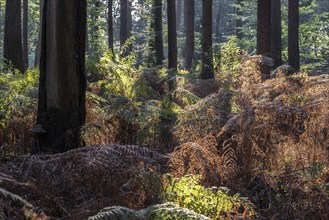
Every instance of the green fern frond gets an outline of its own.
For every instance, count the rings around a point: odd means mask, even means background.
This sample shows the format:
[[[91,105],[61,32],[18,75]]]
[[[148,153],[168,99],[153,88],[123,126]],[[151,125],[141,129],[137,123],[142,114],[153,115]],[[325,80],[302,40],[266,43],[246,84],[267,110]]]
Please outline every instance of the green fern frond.
[[[138,212],[142,212],[145,217],[145,219],[150,220],[155,220],[159,219],[166,220],[184,220],[188,219],[201,220],[209,220],[211,219],[201,214],[199,214],[189,209],[180,207],[173,203],[168,202],[163,204],[155,205],[149,207],[143,210],[142,210]]]
[[[184,220],[188,219],[201,220],[210,220],[210,218],[200,214],[194,212],[188,209],[179,207],[173,203],[166,203],[162,204],[154,205],[148,207],[145,209],[138,211],[133,210],[125,207],[115,206],[106,208],[101,211],[96,215],[88,218],[88,220],[160,220],[158,219],[165,220]]]
[[[141,216],[139,216],[139,213],[132,209],[131,209],[124,207],[118,206],[115,206],[111,207],[105,208],[102,210],[97,214],[93,216],[88,218],[88,220],[142,220],[145,219]]]

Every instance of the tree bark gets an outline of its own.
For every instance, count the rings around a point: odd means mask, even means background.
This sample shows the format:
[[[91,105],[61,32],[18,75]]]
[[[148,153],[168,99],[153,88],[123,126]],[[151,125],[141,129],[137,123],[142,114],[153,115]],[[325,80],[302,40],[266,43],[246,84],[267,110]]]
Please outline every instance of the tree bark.
[[[37,118],[37,125],[33,130],[35,134],[35,141],[34,152],[49,152],[53,153],[62,152],[79,147],[81,142],[80,137],[80,130],[85,121],[85,96],[86,86],[85,63],[86,14],[86,0],[44,0],[42,34],[42,41],[40,71],[38,107]]]
[[[114,31],[113,24],[113,0],[108,0],[108,44],[109,48],[112,52],[113,54],[114,50],[113,50],[114,48],[114,40],[113,35]]]
[[[194,33],[195,17],[194,19],[195,13],[195,4],[194,0],[184,0],[184,13],[185,33],[186,37],[185,46],[185,67],[188,71],[189,70],[193,67],[192,66],[194,55],[195,46],[194,45],[194,37],[195,39]]]
[[[162,0],[154,0],[153,16],[154,16],[154,41],[155,52],[156,60],[156,65],[163,65],[164,56],[163,47],[163,34],[162,15]]]
[[[129,0],[128,1],[128,12],[127,17],[128,15],[127,21],[128,35],[128,39],[130,38],[132,33],[133,27],[132,8],[133,10],[132,6],[132,2]],[[128,47],[128,55],[132,50],[132,46],[133,46],[131,42]]]
[[[23,54],[24,62],[27,68],[29,63],[28,60],[28,0],[23,0],[23,33],[22,31],[23,39]]]
[[[210,79],[214,78],[213,60],[212,43],[212,0],[202,0],[202,71],[200,75],[201,80],[202,79]]]
[[[272,19],[271,29],[272,27],[271,33],[272,37],[271,38],[271,51],[272,57],[274,60],[274,67],[276,68],[282,65],[282,39],[281,34],[282,36],[281,17],[281,0],[272,0],[272,6],[271,11],[272,9],[271,17],[272,15]]]
[[[21,16],[21,0],[7,0],[6,3],[5,23],[4,44],[4,57],[6,64],[11,66],[16,69],[17,69],[23,73],[27,70],[27,65],[24,61],[23,45],[22,40]]]
[[[237,4],[236,11],[236,28],[235,32],[236,32],[237,39],[240,39],[240,41],[243,37],[243,33],[242,29],[243,25],[242,16],[243,16],[243,12],[241,7],[243,6],[243,0],[237,0],[236,6]]]
[[[41,50],[42,33],[42,19],[43,15],[42,15],[43,10],[44,0],[40,0],[39,3],[39,10],[40,14],[39,19],[39,27],[38,40],[36,49],[35,56],[34,66],[40,66]]]
[[[126,47],[125,49],[125,44],[128,38],[128,0],[120,0],[120,44],[121,54],[124,58],[128,53],[127,53],[128,51]]]
[[[175,0],[167,0],[167,10],[168,30],[168,62],[169,74],[173,76],[177,70],[177,43],[176,14],[176,9]],[[175,87],[175,84],[173,80],[170,80],[169,85],[169,91],[173,91]]]
[[[299,0],[289,0],[288,7],[288,62],[295,70],[299,70],[300,68],[300,63],[299,42]]]
[[[271,0],[258,0],[257,11],[257,54],[267,56],[271,56]],[[263,81],[270,78],[270,67],[266,65],[261,65],[260,69]]]

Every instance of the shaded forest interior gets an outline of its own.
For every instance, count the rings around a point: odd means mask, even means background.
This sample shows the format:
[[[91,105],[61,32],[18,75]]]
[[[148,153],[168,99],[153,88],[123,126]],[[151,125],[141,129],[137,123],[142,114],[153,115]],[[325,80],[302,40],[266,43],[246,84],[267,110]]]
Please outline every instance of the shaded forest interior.
[[[0,219],[44,220],[49,219],[97,220],[118,219],[146,220],[179,219],[329,219],[329,0],[55,0],[0,0],[0,115]]]

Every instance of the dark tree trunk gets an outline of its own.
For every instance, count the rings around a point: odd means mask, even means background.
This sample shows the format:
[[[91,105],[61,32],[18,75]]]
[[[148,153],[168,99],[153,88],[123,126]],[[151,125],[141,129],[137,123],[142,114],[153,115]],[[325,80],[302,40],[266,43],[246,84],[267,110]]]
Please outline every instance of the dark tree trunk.
[[[113,39],[114,34],[112,33],[114,33],[113,22],[113,0],[108,0],[108,44],[109,48],[112,52],[113,54],[114,50],[113,50],[114,48],[114,37]]]
[[[299,70],[300,68],[300,64],[299,43],[299,0],[289,0],[288,13],[288,62],[295,70]]]
[[[128,38],[128,0],[120,0],[120,44],[121,54],[123,57],[127,55],[128,50],[127,49],[129,48],[125,48],[125,44]]]
[[[212,0],[202,0],[202,71],[200,75],[201,80],[202,79],[210,79],[214,78],[213,60],[212,43]]]
[[[272,12],[271,17],[272,15],[272,20],[271,29],[272,27],[271,36],[272,34],[271,41],[271,53],[272,57],[274,60],[274,67],[277,68],[277,67],[282,65],[282,39],[281,34],[282,36],[281,19],[281,0],[272,0]]]
[[[86,26],[86,0],[45,0],[43,12],[42,44],[40,70],[39,94],[37,120],[37,125],[33,130],[36,136],[34,152],[63,152],[80,146],[80,130],[85,121],[85,95],[86,87],[85,64],[85,48]]]
[[[162,0],[154,0],[153,17],[154,15],[154,34],[155,36],[154,41],[155,53],[156,61],[156,65],[162,65],[163,63],[164,58],[163,45],[163,34],[162,15]]]
[[[195,46],[194,45],[194,30],[195,20],[194,16],[195,16],[194,0],[184,0],[184,12],[185,32],[186,37],[185,46],[185,67],[188,71],[189,70],[193,67],[192,66],[194,55]]]
[[[39,3],[39,9],[40,13],[39,20],[39,27],[38,40],[36,49],[35,56],[34,66],[40,66],[41,50],[42,33],[42,19],[43,15],[42,15],[43,10],[44,0],[40,0]]]
[[[130,38],[132,33],[133,27],[132,11],[132,2],[128,0],[128,12],[127,17],[128,15],[127,22],[128,34],[128,38]],[[130,43],[128,49],[128,55],[132,50],[132,43]]]
[[[243,0],[237,0],[236,6],[237,4],[236,11],[236,30],[235,30],[237,38],[241,40],[243,37],[243,33],[242,29],[243,25],[242,19],[243,13],[242,8],[243,4]]]
[[[258,0],[257,11],[257,54],[267,56],[271,56],[271,4],[271,0]],[[260,69],[263,81],[270,78],[270,67],[266,65],[261,65]]]
[[[176,20],[176,9],[175,0],[167,0],[167,10],[168,30],[168,62],[169,74],[174,75],[177,70],[177,41]],[[175,86],[174,80],[169,81],[169,90],[172,91],[174,90]]]
[[[23,45],[22,40],[21,16],[21,0],[7,0],[6,3],[5,24],[4,45],[4,58],[6,63],[17,69],[23,73],[27,70],[27,65],[24,61]]]
[[[28,66],[28,0],[23,0],[23,33],[22,31],[23,39],[23,54],[24,62],[27,68]]]

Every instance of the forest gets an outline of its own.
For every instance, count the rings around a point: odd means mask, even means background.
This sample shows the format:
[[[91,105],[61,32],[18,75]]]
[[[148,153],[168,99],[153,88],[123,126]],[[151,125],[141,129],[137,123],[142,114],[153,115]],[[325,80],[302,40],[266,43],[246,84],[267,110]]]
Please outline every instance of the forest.
[[[158,220],[276,219],[329,220],[329,0],[0,0],[0,220],[83,220]]]

